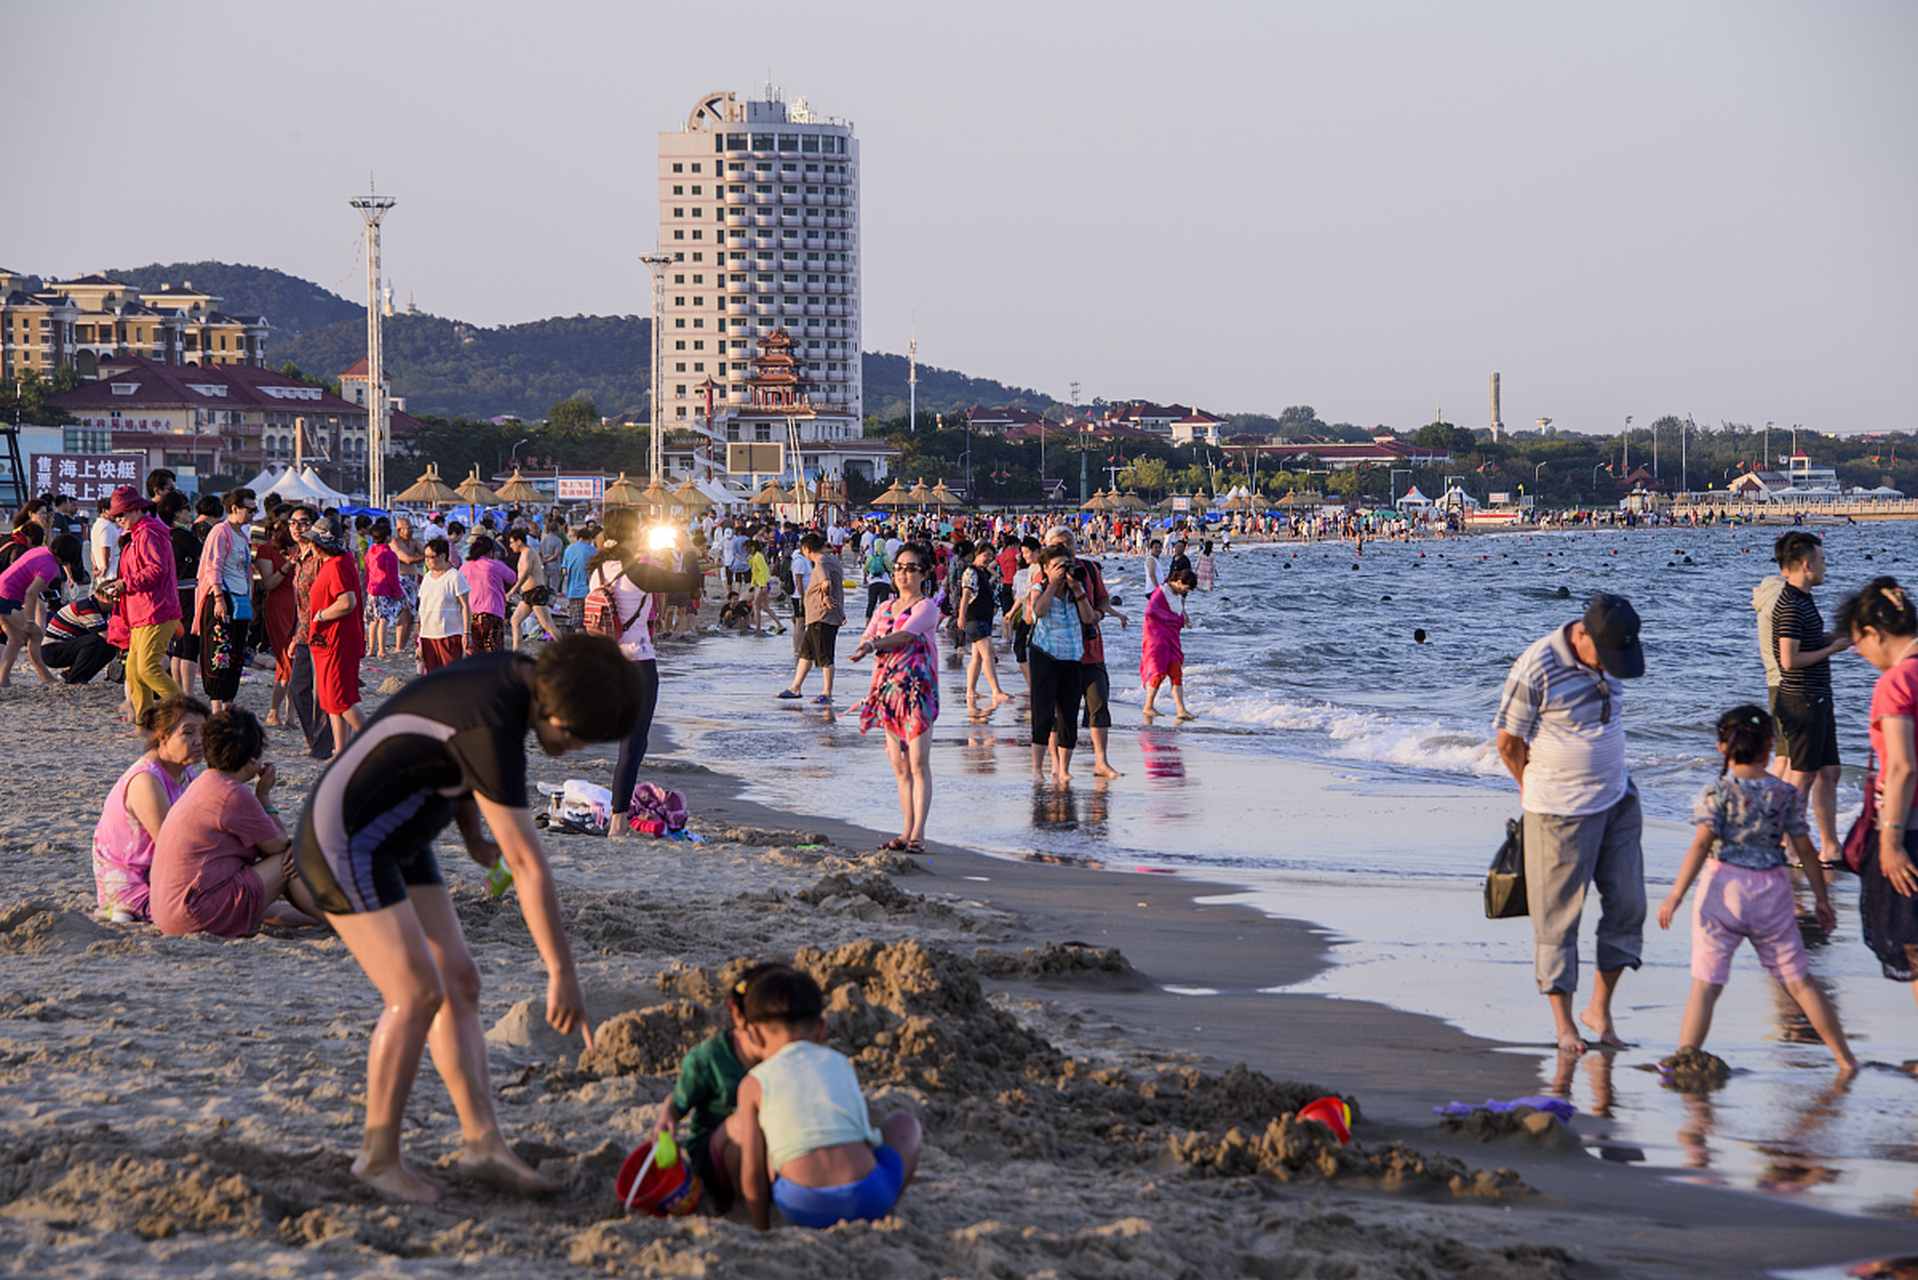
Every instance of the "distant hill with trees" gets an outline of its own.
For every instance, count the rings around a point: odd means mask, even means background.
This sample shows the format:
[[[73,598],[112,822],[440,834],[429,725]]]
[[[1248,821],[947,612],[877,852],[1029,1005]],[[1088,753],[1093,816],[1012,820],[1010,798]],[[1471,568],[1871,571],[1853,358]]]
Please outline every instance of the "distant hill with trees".
[[[1045,412],[1058,403],[1057,398],[1032,389],[1012,387],[989,379],[972,377],[950,370],[919,364],[917,406],[920,413],[945,414],[977,404],[995,407],[1010,406]],[[867,417],[883,420],[906,417],[910,411],[909,361],[903,355],[868,352],[862,356],[864,410]]]
[[[163,284],[178,288],[190,281],[191,287],[222,298],[218,308],[229,314],[264,315],[275,330],[268,354],[277,355],[288,339],[346,321],[364,327],[364,307],[310,282],[275,269],[210,261],[185,263],[155,264],[106,271],[101,274],[139,287],[144,292],[157,292]]]

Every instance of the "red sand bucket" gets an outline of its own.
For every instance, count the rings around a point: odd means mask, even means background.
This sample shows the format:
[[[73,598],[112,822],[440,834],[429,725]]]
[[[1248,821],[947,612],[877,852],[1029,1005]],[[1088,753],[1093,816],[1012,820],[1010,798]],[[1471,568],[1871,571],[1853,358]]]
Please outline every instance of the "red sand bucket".
[[[1328,1096],[1315,1100],[1299,1110],[1296,1114],[1299,1119],[1316,1121],[1327,1126],[1342,1145],[1350,1141],[1350,1110],[1341,1098]]]
[[[616,1179],[615,1191],[629,1212],[636,1208],[654,1217],[684,1216],[693,1213],[699,1202],[703,1187],[682,1154],[670,1166],[660,1167],[655,1162],[655,1143],[650,1140],[636,1147],[624,1161]]]

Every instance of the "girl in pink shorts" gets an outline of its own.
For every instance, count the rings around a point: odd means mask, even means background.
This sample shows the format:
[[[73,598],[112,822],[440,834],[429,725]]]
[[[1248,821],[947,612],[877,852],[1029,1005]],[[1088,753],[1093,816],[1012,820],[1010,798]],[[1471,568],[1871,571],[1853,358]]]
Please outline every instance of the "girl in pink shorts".
[[[1796,921],[1790,876],[1782,845],[1788,837],[1815,896],[1817,924],[1828,934],[1837,922],[1809,835],[1802,795],[1795,787],[1766,773],[1773,747],[1773,718],[1763,707],[1741,705],[1724,714],[1717,723],[1718,747],[1726,763],[1719,778],[1704,789],[1693,808],[1697,831],[1672,890],[1657,912],[1660,929],[1669,929],[1675,912],[1695,879],[1700,887],[1694,906],[1691,971],[1694,981],[1680,1031],[1680,1047],[1702,1048],[1738,942],[1749,939],[1762,964],[1782,983],[1835,1057],[1844,1076],[1858,1069],[1835,1010],[1810,978],[1806,954]]]

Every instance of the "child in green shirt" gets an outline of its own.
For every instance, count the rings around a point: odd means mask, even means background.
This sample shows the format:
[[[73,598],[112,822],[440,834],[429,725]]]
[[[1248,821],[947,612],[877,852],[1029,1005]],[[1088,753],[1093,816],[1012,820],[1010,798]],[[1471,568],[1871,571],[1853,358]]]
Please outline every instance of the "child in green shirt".
[[[741,1034],[745,1022],[742,1003],[747,985],[761,974],[791,967],[770,962],[748,968],[727,995],[731,1026],[717,1032],[683,1056],[674,1093],[662,1103],[657,1128],[672,1132],[682,1118],[689,1122],[689,1141],[684,1144],[694,1171],[711,1196],[716,1213],[725,1214],[735,1199],[741,1160],[740,1146],[726,1122],[735,1112],[738,1087],[759,1058]]]

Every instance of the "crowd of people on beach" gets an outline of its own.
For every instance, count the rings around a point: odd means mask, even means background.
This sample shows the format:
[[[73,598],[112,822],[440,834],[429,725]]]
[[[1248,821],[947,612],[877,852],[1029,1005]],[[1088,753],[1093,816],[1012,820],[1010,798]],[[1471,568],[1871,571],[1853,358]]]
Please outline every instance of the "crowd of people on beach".
[[[1779,536],[1773,548],[1779,572],[1754,589],[1759,647],[1768,678],[1769,706],[1732,706],[1714,726],[1722,770],[1694,804],[1695,833],[1673,887],[1655,914],[1660,928],[1670,928],[1687,893],[1693,893],[1691,991],[1677,1036],[1679,1054],[1702,1051],[1736,949],[1747,941],[1830,1051],[1845,1079],[1860,1069],[1836,1012],[1810,972],[1789,869],[1794,857],[1814,900],[1813,921],[1828,935],[1837,927],[1828,884],[1840,872],[1859,876],[1862,937],[1888,979],[1918,987],[1918,835],[1912,800],[1918,787],[1918,610],[1895,578],[1879,576],[1842,601],[1829,632],[1810,592],[1825,581],[1822,539],[1798,527]],[[1640,966],[1647,909],[1639,796],[1626,768],[1623,682],[1643,675],[1646,661],[1637,612],[1623,596],[1592,596],[1583,615],[1530,644],[1507,675],[1494,723],[1498,752],[1521,790],[1525,896],[1533,930],[1537,986],[1549,1003],[1561,1056],[1623,1047],[1612,1009],[1621,976]],[[1842,841],[1835,830],[1835,790],[1840,764],[1829,660],[1849,647],[1880,671],[1868,712],[1874,766],[1859,821]],[[1592,995],[1575,1020],[1572,1009],[1579,984],[1578,931],[1588,889],[1600,896]]]
[[[882,849],[922,853],[933,795],[932,732],[941,711],[942,643],[964,664],[959,693],[974,719],[1025,697],[1034,778],[1065,788],[1084,734],[1099,780],[1122,776],[1108,755],[1112,691],[1104,626],[1131,627],[1107,576],[1128,555],[1144,583],[1139,670],[1148,722],[1167,683],[1177,719],[1188,722],[1182,637],[1191,593],[1217,588],[1235,529],[1103,517],[1067,524],[1032,516],[789,521],[724,515],[649,524],[627,507],[572,522],[561,511],[510,510],[461,519],[322,510],[239,489],[190,500],[163,469],[106,497],[89,523],[70,499],[35,499],[20,510],[0,554],[1,685],[23,655],[44,683],[85,684],[118,663],[126,692],[121,712],[144,746],[102,801],[92,857],[102,919],[240,938],[265,926],[333,929],[380,992],[384,1008],[369,1052],[365,1131],[354,1172],[388,1194],[421,1201],[440,1193],[402,1159],[401,1118],[428,1045],[462,1121],[461,1168],[474,1179],[528,1194],[554,1189],[507,1146],[491,1103],[474,965],[431,845],[451,825],[476,864],[508,873],[548,973],[547,1020],[562,1033],[593,1037],[527,787],[526,734],[550,756],[618,742],[605,836],[626,839],[640,816],[635,795],[659,696],[659,644],[705,634],[793,633],[792,677],[773,697],[834,705],[839,633],[864,586],[864,626],[847,659],[873,666],[857,708],[861,733],[880,728],[897,783],[902,828]],[[1693,894],[1693,991],[1677,1038],[1701,1051],[1737,945],[1748,940],[1849,1074],[1858,1064],[1800,941],[1788,855],[1797,857],[1821,928],[1835,927],[1826,878],[1845,867],[1861,876],[1865,938],[1891,979],[1918,980],[1918,848],[1906,834],[1918,781],[1918,613],[1895,580],[1879,577],[1844,602],[1829,634],[1810,594],[1825,574],[1819,539],[1796,529],[1777,540],[1779,574],[1754,592],[1771,705],[1731,707],[1716,725],[1723,773],[1697,800],[1695,838],[1657,921],[1666,928]],[[1638,617],[1627,599],[1605,593],[1518,658],[1494,721],[1499,752],[1521,788],[1527,892],[1538,974],[1562,1056],[1621,1046],[1612,1003],[1624,970],[1640,965],[1646,909],[1639,801],[1624,761],[1624,683],[1645,671]],[[691,1165],[721,1210],[738,1199],[752,1221],[819,1225],[886,1214],[915,1172],[920,1134],[910,1115],[870,1124],[851,1063],[824,1046],[823,999],[812,978],[784,964],[750,967],[731,994],[732,1022],[689,1055],[658,1121],[662,1135],[689,1123]],[[1871,830],[1838,838],[1833,799],[1839,761],[1828,664],[1848,646],[1883,671],[1871,704]],[[268,733],[281,727],[324,768],[294,822],[281,818]],[[1593,992],[1577,1018],[1578,926],[1589,887],[1601,898]],[[1377,537],[1381,530],[1239,523],[1238,536]],[[373,715],[361,712],[364,674],[398,667]],[[272,682],[264,721],[237,700],[247,678]]]

